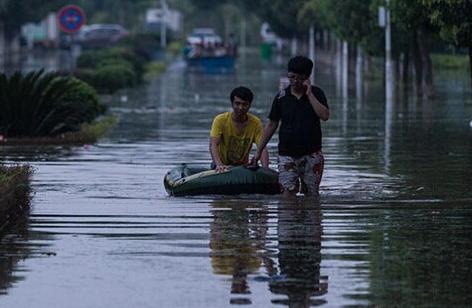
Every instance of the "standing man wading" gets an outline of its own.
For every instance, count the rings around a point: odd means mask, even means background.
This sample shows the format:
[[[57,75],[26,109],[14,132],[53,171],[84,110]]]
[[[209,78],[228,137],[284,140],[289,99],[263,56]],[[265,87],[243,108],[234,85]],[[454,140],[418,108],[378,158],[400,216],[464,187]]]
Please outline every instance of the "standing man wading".
[[[288,64],[288,78],[290,83],[288,87],[279,92],[273,101],[269,117],[270,122],[266,126],[260,144],[252,162],[256,163],[262,157],[262,152],[280,124],[278,151],[278,158],[279,180],[284,196],[294,196],[299,190],[299,180],[306,195],[317,196],[319,192],[319,187],[324,167],[324,158],[322,152],[322,137],[320,119],[326,122],[329,118],[329,109],[324,92],[318,87],[312,85],[309,78],[313,68],[313,61],[300,55],[291,59]]]

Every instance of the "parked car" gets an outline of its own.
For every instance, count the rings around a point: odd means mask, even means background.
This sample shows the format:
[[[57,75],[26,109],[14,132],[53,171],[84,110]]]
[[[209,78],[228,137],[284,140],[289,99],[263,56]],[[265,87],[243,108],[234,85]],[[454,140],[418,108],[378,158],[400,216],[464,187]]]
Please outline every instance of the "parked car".
[[[107,46],[112,45],[116,43],[125,37],[130,33],[120,25],[116,24],[91,24],[93,25],[84,26],[79,32],[76,39],[76,42],[85,48],[94,48]]]

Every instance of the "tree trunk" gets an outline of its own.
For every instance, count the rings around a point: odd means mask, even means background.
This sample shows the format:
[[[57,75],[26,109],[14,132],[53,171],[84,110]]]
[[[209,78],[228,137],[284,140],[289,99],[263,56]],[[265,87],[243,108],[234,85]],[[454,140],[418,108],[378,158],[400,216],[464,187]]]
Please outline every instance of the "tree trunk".
[[[363,61],[364,57],[362,48],[361,48],[360,44],[357,44],[356,68],[355,73],[356,71],[356,96],[358,100],[362,100],[362,96],[363,76]]]
[[[423,94],[422,82],[423,70],[421,58],[418,45],[418,43],[417,34],[415,30],[411,43],[412,47],[412,54],[414,66],[415,76],[415,84],[418,98],[419,96],[420,98]]]
[[[408,85],[409,79],[409,61],[410,55],[408,49],[404,54],[403,60],[402,63],[402,81],[405,87],[409,86]]]
[[[418,31],[418,44],[421,61],[423,69],[422,72],[422,79],[423,97],[429,98],[434,96],[433,71],[432,67],[432,63],[430,55],[430,52],[427,40],[428,40],[428,35],[421,27]]]
[[[471,90],[472,88],[472,46],[470,46],[469,49],[469,70],[470,74]]]
[[[323,50],[327,51],[328,49],[329,51],[329,37],[330,35],[328,31],[327,30],[323,30]]]
[[[0,22],[0,72],[2,72],[4,71],[5,51],[5,44],[4,31],[3,24],[4,23]]]

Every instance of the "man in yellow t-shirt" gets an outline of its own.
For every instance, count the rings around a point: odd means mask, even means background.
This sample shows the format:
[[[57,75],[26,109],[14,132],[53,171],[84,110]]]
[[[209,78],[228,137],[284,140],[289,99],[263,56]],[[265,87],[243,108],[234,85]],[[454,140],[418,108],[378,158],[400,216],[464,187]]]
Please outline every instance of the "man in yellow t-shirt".
[[[253,94],[250,89],[243,87],[237,87],[231,92],[230,97],[233,111],[220,114],[214,118],[210,134],[210,151],[216,171],[221,172],[225,170],[231,165],[246,165],[249,161],[249,153],[253,144],[259,145],[263,132],[263,126],[261,120],[254,115],[248,113],[253,99]],[[264,149],[261,158],[262,167],[268,167],[269,159],[268,154],[266,149]]]

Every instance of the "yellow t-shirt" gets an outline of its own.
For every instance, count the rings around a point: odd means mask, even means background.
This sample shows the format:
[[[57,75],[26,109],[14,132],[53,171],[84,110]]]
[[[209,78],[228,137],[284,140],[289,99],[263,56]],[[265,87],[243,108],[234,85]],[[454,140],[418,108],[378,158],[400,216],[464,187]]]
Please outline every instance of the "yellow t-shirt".
[[[263,126],[261,120],[257,117],[249,113],[248,114],[248,122],[245,128],[241,131],[237,129],[231,117],[231,112],[226,112],[216,116],[213,121],[210,134],[210,137],[221,137],[221,140],[218,146],[218,150],[220,158],[223,164],[228,165],[240,165],[248,163],[248,156],[253,144],[259,145],[263,132]]]

